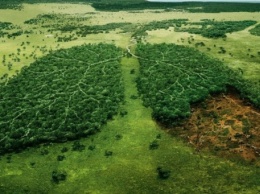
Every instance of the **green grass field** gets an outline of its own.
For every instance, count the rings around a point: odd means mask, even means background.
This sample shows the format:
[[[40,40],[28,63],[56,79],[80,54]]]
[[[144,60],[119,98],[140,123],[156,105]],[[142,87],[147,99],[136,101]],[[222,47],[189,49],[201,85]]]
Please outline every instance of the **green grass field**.
[[[138,96],[135,80],[139,73],[139,61],[133,57],[124,57],[120,60],[125,90],[125,102],[120,106],[120,111],[127,111],[126,115],[122,116],[118,114],[108,124],[103,126],[100,132],[87,138],[80,139],[78,144],[86,146],[83,151],[72,151],[76,141],[66,142],[57,144],[53,143],[48,143],[27,149],[20,153],[12,153],[0,156],[0,193],[17,193],[21,194],[36,193],[80,193],[102,194],[143,193],[151,194],[164,193],[260,193],[260,184],[259,159],[252,163],[242,161],[236,158],[232,161],[217,157],[209,153],[196,152],[190,145],[176,137],[170,136],[161,129],[151,117],[152,110],[143,106],[143,102]],[[48,28],[28,26],[23,22],[40,14],[55,13],[64,13],[73,15],[77,17],[91,17],[83,23],[87,25],[105,24],[113,22],[131,22],[138,26],[154,20],[185,18],[195,21],[206,18],[220,20],[237,20],[251,19],[260,22],[260,17],[258,13],[221,13],[217,14],[170,12],[157,13],[149,11],[143,11],[138,18],[138,13],[122,12],[113,13],[95,11],[90,5],[66,4],[59,4],[25,4],[23,10],[1,10],[0,14],[1,22],[6,21],[19,26],[23,29],[32,30],[33,34],[19,36],[14,39],[5,37],[0,38],[0,77],[7,74],[11,77],[24,66],[27,66],[38,58],[48,54],[50,50],[56,50],[60,48],[68,48],[86,43],[112,43],[125,50],[128,45],[133,44],[131,40],[132,32],[124,32],[120,29],[111,30],[107,33],[92,34],[67,42],[59,42],[52,36],[46,35],[66,35],[59,32],[49,33]],[[149,31],[145,41],[152,43],[159,43],[163,42],[187,45],[194,47],[196,42],[204,42],[206,46],[196,48],[209,55],[224,60],[225,64],[234,69],[242,69],[244,78],[256,81],[260,80],[259,57],[260,46],[259,37],[249,34],[251,27],[244,30],[227,35],[227,39],[208,39],[198,35],[192,35],[194,40],[190,45],[188,41],[192,36],[188,33],[175,32],[171,30],[161,30]],[[67,175],[66,180],[62,180],[57,184],[53,175],[54,170]],[[6,58],[5,64],[12,63],[11,71],[2,61],[4,54]],[[224,47],[228,51],[224,54],[218,53],[220,47]],[[66,157],[61,161],[57,161],[59,156]],[[21,58],[19,62],[13,60],[17,57]],[[24,41],[26,49],[21,46]],[[168,173],[169,177],[161,178]],[[134,53],[134,45],[130,48]]]

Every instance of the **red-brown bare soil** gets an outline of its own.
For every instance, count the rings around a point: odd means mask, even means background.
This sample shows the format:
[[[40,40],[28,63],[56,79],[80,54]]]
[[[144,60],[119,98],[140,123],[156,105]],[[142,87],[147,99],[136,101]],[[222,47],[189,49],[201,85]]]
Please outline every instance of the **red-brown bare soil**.
[[[260,156],[260,112],[248,103],[239,98],[239,96],[234,91],[227,94],[222,94],[208,98],[205,102],[192,106],[192,116],[180,126],[166,129],[169,133],[182,137],[198,151],[208,150],[214,152],[216,155],[231,159],[234,158],[241,158],[247,161],[254,162],[259,160]]]

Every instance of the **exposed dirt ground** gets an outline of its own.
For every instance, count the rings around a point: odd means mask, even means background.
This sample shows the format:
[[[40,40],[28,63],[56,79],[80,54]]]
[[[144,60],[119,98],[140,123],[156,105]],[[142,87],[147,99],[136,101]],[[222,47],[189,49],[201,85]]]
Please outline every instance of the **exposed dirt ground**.
[[[190,144],[198,151],[205,150],[209,150],[220,156],[231,159],[236,158],[241,158],[247,161],[254,162],[259,160],[260,156],[260,115],[259,110],[257,110],[247,102],[239,98],[239,96],[234,90],[229,92],[224,94],[224,93],[208,98],[205,102],[192,106],[192,115],[182,126],[165,129],[170,133],[181,137]]]

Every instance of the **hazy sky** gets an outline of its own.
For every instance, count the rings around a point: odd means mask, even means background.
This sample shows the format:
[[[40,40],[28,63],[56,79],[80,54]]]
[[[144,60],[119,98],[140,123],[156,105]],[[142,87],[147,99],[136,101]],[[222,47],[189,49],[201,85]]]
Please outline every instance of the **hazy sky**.
[[[251,2],[260,3],[260,0],[149,0],[147,1],[156,2],[186,2],[184,1],[188,2],[192,1],[207,2]]]

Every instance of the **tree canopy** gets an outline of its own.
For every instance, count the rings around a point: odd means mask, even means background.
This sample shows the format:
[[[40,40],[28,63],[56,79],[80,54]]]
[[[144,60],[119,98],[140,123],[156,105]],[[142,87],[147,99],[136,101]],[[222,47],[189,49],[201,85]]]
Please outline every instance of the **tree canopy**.
[[[151,107],[153,111],[153,117],[157,120],[165,124],[170,125],[181,119],[188,117],[191,113],[189,104],[205,100],[211,93],[218,93],[226,90],[226,86],[233,86],[248,96],[259,106],[260,103],[259,98],[255,98],[259,93],[259,92],[247,90],[246,83],[240,76],[226,66],[220,61],[207,56],[194,49],[182,46],[171,44],[157,44],[153,45],[149,44],[138,44],[136,51],[136,55],[139,57],[140,65],[140,75],[137,81],[137,87],[145,105]]]
[[[122,51],[113,45],[105,44],[100,44],[96,45],[86,45],[59,50],[48,55],[40,59],[33,63],[28,67],[24,67],[17,76],[9,80],[6,85],[2,84],[0,88],[0,153],[20,149],[26,146],[43,142],[65,141],[69,139],[74,139],[94,133],[101,128],[99,127],[114,116],[117,112],[119,104],[123,99],[124,90],[121,80],[120,59],[122,56]]]

